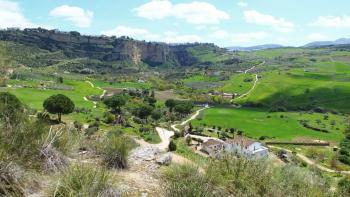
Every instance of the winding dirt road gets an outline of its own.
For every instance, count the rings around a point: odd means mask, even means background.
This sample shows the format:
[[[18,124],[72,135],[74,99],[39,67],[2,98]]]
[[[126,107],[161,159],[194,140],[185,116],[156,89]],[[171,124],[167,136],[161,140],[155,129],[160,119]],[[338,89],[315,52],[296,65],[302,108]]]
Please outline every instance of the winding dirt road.
[[[93,83],[89,81],[84,81],[87,83],[93,88],[97,88],[98,89],[103,90],[103,92],[100,96],[100,99],[102,99],[107,92],[107,91],[99,87],[95,87]],[[97,102],[95,101],[91,101],[94,105],[93,108],[97,108]],[[89,101],[87,97],[83,97],[83,98],[85,101]]]
[[[326,172],[335,173],[345,174],[350,175],[350,171],[339,171],[331,169],[316,163],[316,162],[310,159],[304,155],[300,153],[297,153],[296,156],[303,161],[309,165],[311,165],[315,166],[319,169]],[[288,149],[283,148],[275,146],[269,145],[270,148],[274,148],[280,150],[284,150],[289,153],[290,153],[294,152]]]
[[[192,120],[196,119],[197,117],[200,113],[202,111],[211,107],[206,107],[201,109],[200,109],[195,112],[192,116],[179,124],[175,124],[171,125],[171,128],[175,131],[179,132],[181,131],[177,128],[175,127],[179,126],[183,126],[185,125]]]

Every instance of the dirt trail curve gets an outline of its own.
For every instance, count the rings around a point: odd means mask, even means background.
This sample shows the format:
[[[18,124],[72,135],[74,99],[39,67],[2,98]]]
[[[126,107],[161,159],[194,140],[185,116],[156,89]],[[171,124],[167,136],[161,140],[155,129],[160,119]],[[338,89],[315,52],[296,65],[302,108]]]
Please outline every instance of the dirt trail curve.
[[[296,156],[300,159],[305,162],[309,165],[311,165],[315,166],[319,169],[326,172],[335,173],[345,174],[350,175],[350,171],[339,171],[331,169],[316,163],[312,160],[308,158],[304,155],[300,153],[297,153]],[[290,153],[294,152],[288,149],[283,148],[275,146],[269,145],[270,148],[276,148],[274,149],[284,150]]]
[[[195,112],[191,117],[184,121],[179,124],[175,124],[171,125],[171,128],[175,131],[179,132],[181,131],[177,128],[175,127],[179,126],[183,126],[185,125],[192,120],[196,119],[197,117],[200,113],[202,111],[211,107],[206,107],[201,109],[200,109]]]
[[[107,91],[99,87],[95,87],[93,83],[89,81],[84,81],[87,83],[93,88],[97,88],[98,89],[103,90],[103,92],[100,96],[100,99],[102,99],[106,93]],[[94,104],[93,108],[97,108],[97,102],[95,101],[90,101]],[[85,101],[89,101],[87,97],[83,97],[83,98]]]
[[[255,80],[253,85],[249,91],[243,94],[236,98],[234,99],[238,99],[243,98],[250,94],[255,88],[259,80],[258,74],[253,75],[255,76]],[[257,67],[265,64],[266,63],[265,61],[263,62],[258,65],[252,67],[244,71],[245,74],[253,70]]]

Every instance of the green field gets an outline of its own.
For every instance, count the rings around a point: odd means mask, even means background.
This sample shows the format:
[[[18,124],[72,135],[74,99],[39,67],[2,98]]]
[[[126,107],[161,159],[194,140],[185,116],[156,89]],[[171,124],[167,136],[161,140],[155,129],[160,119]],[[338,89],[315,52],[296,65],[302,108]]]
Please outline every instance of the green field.
[[[329,120],[323,120],[323,115],[314,113],[312,114],[303,114],[296,112],[281,112],[269,113],[260,109],[248,109],[242,108],[238,109],[230,108],[210,108],[212,109],[205,110],[201,116],[196,120],[192,121],[194,126],[201,126],[204,124],[209,127],[214,126],[220,126],[224,128],[235,128],[243,131],[243,134],[249,137],[258,138],[262,136],[266,136],[274,140],[297,140],[302,138],[316,140],[326,140],[335,142],[339,142],[343,137],[344,123],[344,117],[329,114]],[[329,133],[324,133],[304,128],[297,120],[308,120],[312,123],[319,118],[325,126]],[[336,124],[333,128],[329,125],[332,120],[336,120]],[[280,118],[282,114],[284,118]]]
[[[241,73],[243,74],[234,75],[231,77],[229,81],[225,82],[225,85],[221,88],[219,89],[222,90],[223,92],[230,93],[236,93],[243,94],[249,91],[250,90],[254,83],[254,78],[252,74],[247,74]],[[246,79],[251,79],[251,81],[247,82],[243,81]]]
[[[146,83],[130,82],[112,82],[112,83],[100,81],[94,81],[92,82],[95,86],[103,88],[104,87],[121,88],[128,88],[145,89],[150,89],[152,86],[153,85],[147,82]]]
[[[294,110],[302,108],[311,109],[317,106],[348,113],[350,110],[350,102],[348,102],[350,95],[350,64],[342,62],[319,62],[310,67],[303,69],[295,68],[287,70],[277,70],[260,73],[261,78],[258,83],[256,88],[251,94],[240,101],[240,103],[249,102],[264,104],[266,106],[282,106]]]
[[[76,107],[82,107],[92,109],[93,107],[93,103],[89,101],[86,101],[82,98],[91,95],[98,95],[102,94],[102,90],[96,88],[92,88],[89,84],[83,81],[75,81],[65,80],[64,85],[66,85],[73,88],[73,90],[57,90],[45,89],[47,90],[36,88],[2,88],[1,91],[7,91],[17,96],[22,102],[26,104],[30,107],[39,110],[43,110],[42,104],[44,100],[52,95],[57,94],[63,94],[69,97],[75,103]]]

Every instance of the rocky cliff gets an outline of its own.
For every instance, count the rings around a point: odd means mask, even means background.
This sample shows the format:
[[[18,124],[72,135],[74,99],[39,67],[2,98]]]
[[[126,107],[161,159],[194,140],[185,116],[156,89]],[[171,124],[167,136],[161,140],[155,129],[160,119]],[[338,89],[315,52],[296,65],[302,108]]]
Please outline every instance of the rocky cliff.
[[[82,35],[77,32],[62,32],[54,30],[48,30],[39,28],[37,29],[26,29],[22,30],[14,29],[0,30],[0,40],[5,41],[10,41],[25,45],[34,46],[54,52],[57,51],[62,51],[67,57],[74,58],[82,58],[86,57],[91,59],[95,59],[108,62],[126,60],[133,62],[135,64],[142,62],[146,63],[151,66],[155,66],[168,63],[175,65],[181,65],[181,62],[185,62],[179,56],[183,56],[184,52],[180,53],[176,50],[176,47],[172,47],[164,43],[160,43],[139,41],[124,37],[120,38],[100,36],[90,36]]]

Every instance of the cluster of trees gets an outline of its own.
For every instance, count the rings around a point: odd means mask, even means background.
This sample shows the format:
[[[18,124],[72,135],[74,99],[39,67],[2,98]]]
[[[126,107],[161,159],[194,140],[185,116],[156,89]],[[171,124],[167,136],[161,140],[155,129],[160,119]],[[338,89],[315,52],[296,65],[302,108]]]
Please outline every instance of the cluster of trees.
[[[156,105],[157,101],[155,98],[154,91],[149,92],[148,90],[143,90],[142,92],[138,93],[133,92],[129,92],[129,95],[124,94],[116,95],[113,96],[104,100],[104,102],[113,114],[122,116],[122,107],[124,106],[131,100],[130,97],[135,98],[142,99],[142,103],[130,103],[130,105],[137,106],[134,110],[131,110],[132,114],[133,114],[137,117],[143,120],[147,123],[148,119],[151,115],[152,120],[158,121],[161,117],[162,114],[160,109],[156,108]]]
[[[165,103],[166,107],[168,108],[170,113],[175,112],[184,115],[190,114],[194,106],[193,102],[189,101],[182,101],[171,99],[167,99]]]
[[[341,141],[340,146],[339,156],[338,157],[339,161],[340,161],[345,164],[350,165],[350,122],[345,131],[345,138]]]

